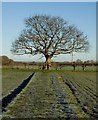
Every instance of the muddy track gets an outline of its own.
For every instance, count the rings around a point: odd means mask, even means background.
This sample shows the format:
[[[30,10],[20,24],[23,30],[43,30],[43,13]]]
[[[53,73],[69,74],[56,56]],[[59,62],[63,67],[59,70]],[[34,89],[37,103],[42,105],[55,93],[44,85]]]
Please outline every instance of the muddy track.
[[[55,93],[57,100],[58,104],[60,104],[64,107],[63,108],[62,110],[65,115],[66,115],[67,119],[73,119],[78,120],[78,117],[77,116],[72,109],[69,104],[66,97],[67,96],[66,93],[64,93],[58,81],[59,80],[57,80],[55,75],[52,75],[52,82]]]
[[[63,79],[63,82],[70,88],[71,91],[72,91],[72,93],[76,98],[77,101],[80,104],[80,106],[85,113],[90,115],[90,118],[95,119],[95,118],[98,118],[98,112],[95,105],[95,109],[91,109],[91,108],[89,108],[89,106],[86,105],[80,100],[80,98],[79,98],[79,93],[76,87],[70,80],[67,80],[67,79]],[[92,113],[91,112],[89,112],[89,109],[91,109],[92,110]],[[89,108],[89,109],[88,108]]]
[[[0,108],[2,111],[2,112],[6,111],[6,107],[12,102],[15,97],[17,97],[17,96],[27,85],[31,79],[32,77],[35,73],[33,73],[26,79],[16,88],[9,94],[3,98],[2,99],[1,101],[0,99],[0,103],[2,103],[2,108]]]

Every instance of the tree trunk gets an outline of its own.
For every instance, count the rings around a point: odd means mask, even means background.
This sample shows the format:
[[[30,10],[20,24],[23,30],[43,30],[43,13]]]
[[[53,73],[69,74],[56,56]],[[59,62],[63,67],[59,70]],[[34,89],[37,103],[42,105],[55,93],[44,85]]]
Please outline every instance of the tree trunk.
[[[45,67],[46,69],[50,69],[51,67],[51,58],[48,54],[46,57],[45,55],[46,60],[45,63]]]

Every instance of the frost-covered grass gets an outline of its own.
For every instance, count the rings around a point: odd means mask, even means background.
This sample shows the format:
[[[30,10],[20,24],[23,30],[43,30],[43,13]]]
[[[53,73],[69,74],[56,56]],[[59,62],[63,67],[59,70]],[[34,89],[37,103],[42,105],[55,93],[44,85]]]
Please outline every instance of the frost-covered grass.
[[[94,113],[93,109],[95,109],[94,106],[95,104],[96,106],[96,72],[89,70],[91,71],[76,71],[54,70],[36,70],[36,74],[35,74],[30,82],[27,86],[15,99],[8,107],[8,111],[3,115],[5,115],[18,118],[32,118],[36,117],[43,118],[56,118],[60,117],[63,118],[67,118],[68,116],[82,118],[89,118],[94,115]],[[21,76],[21,72],[19,73],[15,72],[19,75],[17,76]],[[26,72],[25,70],[22,74],[22,75]],[[27,73],[32,72],[30,71],[26,73],[29,74]]]
[[[32,74],[33,71],[32,70],[18,69],[4,68],[2,70],[2,95],[3,97],[9,94],[9,92],[15,88],[25,79],[31,74]]]
[[[0,100],[2,97],[2,69],[0,67]]]

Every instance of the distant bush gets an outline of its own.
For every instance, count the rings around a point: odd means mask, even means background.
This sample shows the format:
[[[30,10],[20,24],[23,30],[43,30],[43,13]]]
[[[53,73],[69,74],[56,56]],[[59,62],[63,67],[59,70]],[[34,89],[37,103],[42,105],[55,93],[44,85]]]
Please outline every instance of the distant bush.
[[[2,56],[2,65],[9,65],[12,61],[13,63],[13,60],[8,58],[7,56]]]

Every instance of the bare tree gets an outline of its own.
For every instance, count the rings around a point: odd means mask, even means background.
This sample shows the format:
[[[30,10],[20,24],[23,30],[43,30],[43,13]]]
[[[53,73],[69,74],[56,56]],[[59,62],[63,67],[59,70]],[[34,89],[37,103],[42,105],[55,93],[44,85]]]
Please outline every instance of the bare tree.
[[[19,55],[30,54],[34,55],[39,54],[43,54],[46,59],[45,64],[45,68],[49,69],[51,65],[51,58],[55,56],[55,55],[72,53],[73,51],[76,52],[83,52],[88,50],[89,43],[87,39],[87,36],[83,34],[84,33],[80,31],[73,25],[69,25],[63,18],[51,16],[41,15],[35,15],[35,16],[28,18],[25,20],[26,28],[21,34],[12,44],[12,50],[11,48],[12,53]]]

